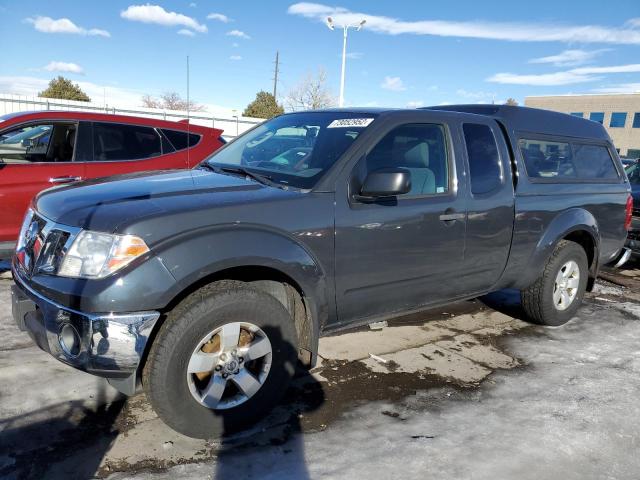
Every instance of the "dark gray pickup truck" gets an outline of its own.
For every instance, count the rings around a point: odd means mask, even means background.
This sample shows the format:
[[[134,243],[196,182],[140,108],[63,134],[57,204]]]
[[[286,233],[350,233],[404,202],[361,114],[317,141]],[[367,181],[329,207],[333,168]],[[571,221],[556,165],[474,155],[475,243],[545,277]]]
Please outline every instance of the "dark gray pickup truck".
[[[532,321],[547,325],[562,325],[574,315],[601,265],[626,258],[623,247],[631,216],[630,187],[611,140],[600,124],[563,114],[506,106],[450,106],[415,110],[350,109],[296,113],[275,117],[234,140],[193,170],[130,175],[60,187],[40,194],[25,218],[13,263],[13,315],[19,327],[29,332],[38,346],[66,364],[106,378],[113,386],[130,395],[140,382],[158,415],[174,429],[191,436],[210,437],[254,423],[280,400],[297,363],[314,366],[320,334],[507,288],[521,289],[522,305]]]

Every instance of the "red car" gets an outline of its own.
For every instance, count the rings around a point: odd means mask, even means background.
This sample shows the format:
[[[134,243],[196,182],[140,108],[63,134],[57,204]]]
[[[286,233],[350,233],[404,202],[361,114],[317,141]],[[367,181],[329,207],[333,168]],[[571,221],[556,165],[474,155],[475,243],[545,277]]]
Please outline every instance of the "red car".
[[[10,114],[0,117],[0,257],[13,250],[23,217],[32,198],[44,188],[85,179],[139,171],[192,168],[224,144],[222,130],[195,125],[146,118],[95,113],[42,111]]]

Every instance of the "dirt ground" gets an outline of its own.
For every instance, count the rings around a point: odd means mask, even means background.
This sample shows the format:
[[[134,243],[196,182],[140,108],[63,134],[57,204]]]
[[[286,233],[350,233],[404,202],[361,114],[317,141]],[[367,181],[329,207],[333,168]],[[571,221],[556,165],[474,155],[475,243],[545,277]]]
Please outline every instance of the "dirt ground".
[[[126,399],[100,379],[62,365],[34,347],[28,336],[17,329],[10,316],[9,278],[0,279],[0,453],[0,478],[234,478],[354,478],[405,478],[419,476],[484,479],[508,478],[533,479],[637,478],[640,467],[640,309],[640,264],[615,272],[606,272],[575,318],[564,327],[546,328],[523,322],[517,292],[504,291],[443,309],[395,319],[376,331],[367,327],[321,339],[321,365],[308,374],[299,374],[281,406],[253,429],[216,441],[193,440],[176,433],[164,425],[151,410],[143,394]]]

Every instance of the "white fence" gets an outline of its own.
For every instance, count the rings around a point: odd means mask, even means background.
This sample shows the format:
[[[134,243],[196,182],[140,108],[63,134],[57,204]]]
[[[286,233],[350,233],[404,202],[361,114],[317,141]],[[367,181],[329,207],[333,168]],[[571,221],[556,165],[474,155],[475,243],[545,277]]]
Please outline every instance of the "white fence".
[[[54,110],[96,112],[114,114],[129,115],[173,121],[183,120],[187,118],[187,112],[161,109],[138,107],[114,106],[91,102],[85,102],[6,94],[0,94],[0,115],[4,115],[9,113],[27,111]],[[206,112],[189,112],[190,122],[194,124],[222,129],[225,137],[233,138],[264,120],[262,119],[224,114],[217,115]]]

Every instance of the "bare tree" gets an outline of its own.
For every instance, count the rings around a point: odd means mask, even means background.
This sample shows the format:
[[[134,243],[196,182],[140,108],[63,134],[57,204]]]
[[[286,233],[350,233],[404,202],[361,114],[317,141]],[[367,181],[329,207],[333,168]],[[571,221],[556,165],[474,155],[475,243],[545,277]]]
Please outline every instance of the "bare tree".
[[[295,111],[326,108],[331,107],[336,105],[336,99],[326,84],[327,78],[325,70],[320,68],[316,74],[309,72],[306,76],[301,79],[299,83],[288,92],[284,102],[288,110]]]
[[[518,106],[518,103],[514,98],[510,97],[505,101],[505,105]]]
[[[153,97],[150,95],[143,95],[142,100],[143,106],[149,108],[162,108],[172,110],[177,110],[186,111],[188,108],[190,111],[199,112],[203,111],[207,108],[205,106],[191,101],[187,105],[187,101],[180,96],[177,92],[166,92],[161,94],[159,98]]]

